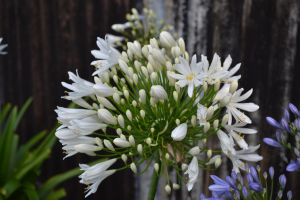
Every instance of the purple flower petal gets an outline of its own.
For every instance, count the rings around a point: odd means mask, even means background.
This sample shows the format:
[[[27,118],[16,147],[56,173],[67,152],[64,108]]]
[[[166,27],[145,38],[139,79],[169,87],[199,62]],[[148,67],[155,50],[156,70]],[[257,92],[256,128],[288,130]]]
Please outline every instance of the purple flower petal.
[[[242,193],[245,199],[246,197],[247,199],[248,192],[247,188],[246,188],[244,185],[242,189]]]
[[[230,186],[236,190],[238,190],[237,186],[236,186],[235,182],[230,176],[226,176],[226,180],[228,184],[229,183]]]
[[[287,132],[292,132],[291,129],[290,129],[288,124],[285,118],[282,118],[281,123],[284,128]]]
[[[283,174],[279,177],[279,181],[283,189],[285,188],[286,182],[287,180],[285,175]]]
[[[291,172],[298,171],[296,170],[300,169],[300,165],[297,163],[293,163],[289,164],[286,168],[287,171]]]
[[[274,174],[274,168],[271,166],[269,169],[269,173],[272,180],[273,180]]]
[[[290,102],[289,107],[292,113],[293,112],[296,116],[300,117],[298,109],[291,103]]]
[[[280,143],[273,139],[269,138],[264,138],[263,141],[270,146],[281,148],[284,148]]]
[[[249,184],[253,182],[253,178],[250,172],[247,174],[247,180]]]
[[[210,176],[214,181],[215,184],[229,186],[229,184],[225,181],[214,175],[210,175]]]
[[[287,121],[288,122],[290,122],[290,115],[288,110],[286,108],[285,110],[285,114],[284,112],[285,118]]]
[[[270,117],[266,117],[267,122],[274,127],[276,127],[276,128],[284,130],[284,129],[277,121]]]
[[[262,188],[258,183],[253,182],[249,184],[250,189],[256,191],[262,191],[263,190],[263,186]]]
[[[254,179],[259,185],[260,183],[259,179],[256,169],[252,166],[250,166],[250,172]]]

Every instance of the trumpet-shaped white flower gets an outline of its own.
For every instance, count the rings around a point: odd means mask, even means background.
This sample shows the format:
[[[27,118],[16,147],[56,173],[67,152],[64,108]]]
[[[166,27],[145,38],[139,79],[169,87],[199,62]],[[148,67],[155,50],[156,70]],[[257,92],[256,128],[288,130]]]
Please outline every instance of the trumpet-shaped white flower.
[[[68,84],[64,82],[62,82],[62,85],[66,88],[73,91],[74,92],[67,92],[69,96],[65,96],[61,97],[70,100],[76,99],[94,94],[93,86],[95,85],[95,84],[80,78],[77,70],[77,76],[73,73],[72,72],[68,72],[69,76],[69,80],[70,79],[75,83],[71,84]]]
[[[70,121],[70,125],[67,127],[71,130],[76,134],[78,134],[78,136],[81,136],[88,135],[100,129],[102,129],[107,127],[107,125],[100,122],[98,117],[96,115],[94,116],[89,117],[79,120],[75,119],[75,120]]]
[[[232,59],[229,54],[228,56],[225,60],[223,64],[223,70],[225,70],[228,71],[228,74],[226,75],[227,76],[221,79],[224,83],[230,83],[235,80],[239,80],[241,77],[241,75],[233,76],[239,69],[241,65],[240,63],[238,64],[230,70],[229,71],[228,70],[232,62]]]
[[[89,165],[83,164],[79,164],[79,165],[84,172],[78,177],[81,178],[80,183],[88,185],[90,185],[87,189],[87,194],[85,197],[89,196],[91,194],[96,192],[101,182],[107,177],[111,175],[117,171],[115,170],[105,170],[107,169],[113,164],[115,163],[117,159],[110,159],[110,160],[100,163],[90,167]]]
[[[64,153],[68,154],[62,159],[72,156],[79,152],[76,150],[75,150],[74,146],[80,144],[89,144],[91,145],[96,143],[95,140],[95,138],[86,136],[82,136],[77,138],[68,140],[59,140],[59,142],[63,145],[62,149],[66,151]]]
[[[92,110],[94,108],[84,100],[81,98],[77,98],[79,99],[72,99],[73,102],[78,105],[84,108]]]
[[[108,43],[109,44],[113,47],[115,47],[120,46],[122,41],[124,41],[125,37],[121,36],[116,36],[111,34],[107,34],[106,36],[106,40]]]
[[[239,168],[243,170],[245,170],[245,164],[240,160],[243,160],[251,162],[257,162],[263,159],[263,157],[257,154],[253,154],[251,153],[255,151],[261,146],[259,145],[255,146],[249,146],[248,149],[244,149],[242,150],[236,151],[235,155],[229,153],[225,153],[230,159],[232,161],[233,165],[233,171],[237,172],[235,173],[239,172]]]
[[[9,45],[5,44],[2,44],[4,45],[0,45],[0,54],[2,54],[3,55],[8,53],[6,52],[1,51]],[[0,38],[0,44],[2,42],[3,38]]]
[[[91,52],[93,56],[97,59],[101,59],[100,60],[94,61],[90,64],[93,65],[98,69],[93,73],[93,76],[99,73],[101,73],[107,70],[114,65],[118,64],[118,59],[122,59],[128,62],[128,60],[124,58],[120,52],[111,46],[109,44],[106,37],[106,40],[104,40],[98,37],[96,43],[100,50],[92,50]]]
[[[87,144],[77,144],[79,145],[75,145],[74,148],[77,152],[85,153],[86,154],[91,156],[95,156],[96,154],[95,155],[94,151],[99,151],[103,148],[95,145]]]
[[[209,65],[208,61],[206,56],[202,55],[203,71],[207,74],[203,81],[205,81],[210,84],[215,84],[217,78],[222,79],[228,74],[228,71],[224,70],[221,70],[220,57],[216,54],[214,54],[213,60],[210,66]]]
[[[168,95],[165,90],[161,85],[154,85],[151,87],[150,94],[155,98],[161,100],[166,100],[168,99]]]
[[[63,128],[68,126],[70,121],[76,119],[82,119],[87,117],[92,116],[97,114],[97,111],[93,110],[83,109],[76,109],[70,108],[56,107],[59,108],[54,111],[58,114],[57,120],[62,124],[63,124],[59,129]]]
[[[202,126],[206,125],[207,121],[206,118],[207,112],[207,108],[202,105],[199,103],[198,102],[197,108],[198,106],[197,113],[197,118],[199,121],[200,126]]]
[[[187,124],[185,123],[183,123],[181,124],[172,131],[171,137],[172,137],[174,141],[180,141],[184,139],[186,135],[187,131]]]
[[[189,175],[189,179],[187,184],[187,188],[189,192],[193,187],[194,183],[197,182],[198,178],[199,169],[198,165],[198,161],[197,157],[194,156],[191,162],[188,167],[187,171],[183,174],[187,174]]]
[[[180,64],[175,64],[175,69],[181,74],[170,74],[171,77],[180,80],[175,84],[177,84],[181,87],[186,87],[184,86],[188,85],[188,94],[191,98],[192,97],[194,89],[194,87],[198,87],[199,85],[203,84],[203,80],[207,75],[207,73],[203,73],[202,68],[202,63],[197,63],[196,56],[195,54],[192,58],[191,65],[189,65],[187,61],[183,58],[179,57]]]
[[[98,83],[93,86],[94,92],[96,94],[103,97],[108,97],[113,96],[114,93],[119,93],[117,94],[122,95],[122,92],[119,91],[109,86],[104,84]]]

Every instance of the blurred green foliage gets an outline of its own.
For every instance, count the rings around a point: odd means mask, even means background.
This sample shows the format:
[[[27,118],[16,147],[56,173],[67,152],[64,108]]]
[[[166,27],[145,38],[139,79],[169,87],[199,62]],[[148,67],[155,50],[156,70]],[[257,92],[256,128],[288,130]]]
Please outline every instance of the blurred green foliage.
[[[51,154],[51,149],[56,141],[55,132],[58,126],[57,124],[49,133],[45,130],[37,134],[26,143],[22,145],[19,145],[19,136],[15,132],[22,117],[28,107],[32,101],[32,98],[29,98],[22,108],[18,112],[18,106],[13,107],[9,102],[2,110],[0,106],[0,186],[0,200],[52,200],[59,199],[67,195],[63,188],[61,188],[54,190],[55,187],[67,179],[77,176],[82,172],[79,167],[64,173],[60,174],[54,176],[38,187],[36,186],[38,176],[41,174],[41,167],[43,163]],[[104,161],[105,159],[101,159],[89,164],[92,165]],[[68,107],[74,107],[74,104],[73,104]]]

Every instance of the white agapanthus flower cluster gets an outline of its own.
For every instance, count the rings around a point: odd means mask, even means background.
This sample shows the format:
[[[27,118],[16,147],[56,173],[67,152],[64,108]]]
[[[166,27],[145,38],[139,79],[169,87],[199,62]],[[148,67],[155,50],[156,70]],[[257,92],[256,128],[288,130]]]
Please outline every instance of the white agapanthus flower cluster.
[[[216,53],[209,65],[208,58],[202,55],[199,62],[195,54],[191,58],[185,49],[185,42],[181,37],[177,42],[170,33],[164,31],[159,34],[159,40],[151,38],[148,45],[142,45],[137,41],[127,42],[127,51],[121,53],[109,45],[108,41],[98,38],[97,44],[100,49],[91,52],[98,60],[93,83],[80,78],[78,74],[68,72],[72,83],[61,83],[69,90],[64,98],[72,101],[83,108],[77,109],[60,107],[56,110],[61,127],[57,129],[56,135],[60,140],[68,157],[78,153],[84,153],[91,156],[107,157],[111,156],[111,160],[92,166],[80,165],[84,172],[81,176],[81,183],[89,185],[87,196],[95,192],[103,179],[117,171],[130,167],[134,173],[142,173],[148,168],[152,160],[156,158],[155,169],[158,178],[165,169],[167,174],[169,165],[174,167],[178,173],[179,183],[173,183],[173,189],[179,189],[182,181],[187,184],[188,191],[193,188],[194,183],[198,181],[199,168],[206,169],[206,165],[214,163],[217,169],[222,163],[220,154],[212,157],[212,152],[226,154],[233,162],[233,170],[245,169],[243,161],[259,161],[263,157],[251,153],[259,147],[248,146],[242,134],[253,134],[257,131],[243,127],[251,122],[250,118],[241,111],[247,111],[252,112],[257,110],[258,106],[252,103],[241,103],[251,95],[252,90],[242,95],[243,88],[237,90],[240,77],[234,75],[239,68],[240,64],[229,70],[232,60],[229,55],[221,65],[221,59]],[[208,138],[216,133],[221,143],[221,150],[210,150],[205,148],[205,143]],[[125,164],[123,168],[111,170],[107,170],[118,159],[122,159]],[[147,168],[141,172],[137,172],[137,166],[145,161],[150,161]],[[207,151],[208,161],[197,159],[197,155]],[[166,192],[171,193],[170,181],[167,177]],[[188,175],[188,181],[181,177],[181,171]],[[202,141],[204,146],[198,147],[198,141]],[[106,127],[115,131],[106,131]],[[236,149],[237,145],[241,149]],[[185,164],[191,161],[189,165]]]

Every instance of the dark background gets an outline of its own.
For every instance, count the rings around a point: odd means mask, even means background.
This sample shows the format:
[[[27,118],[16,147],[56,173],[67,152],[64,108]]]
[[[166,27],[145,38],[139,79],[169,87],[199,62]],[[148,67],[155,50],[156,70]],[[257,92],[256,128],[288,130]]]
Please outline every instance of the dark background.
[[[299,0],[179,0],[149,1],[145,0],[144,4],[151,7],[162,2],[166,5],[166,14],[171,13],[167,17],[174,27],[186,41],[190,55],[195,52],[199,56],[206,53],[210,61],[216,51],[224,60],[229,53],[233,59],[233,66],[241,61],[242,65],[240,72],[242,78],[238,83],[247,91],[253,87],[254,93],[248,102],[253,102],[261,106],[258,112],[249,115],[253,121],[252,127],[258,130],[257,136],[249,137],[247,141],[254,144],[262,143],[258,153],[265,158],[260,164],[263,172],[273,165],[275,169],[275,177],[276,183],[280,174],[285,173],[288,179],[286,187],[292,189],[295,199],[299,196],[300,172],[289,173],[285,172],[286,164],[282,162],[280,155],[286,155],[290,160],[292,156],[289,152],[267,146],[261,141],[265,137],[274,137],[275,129],[269,126],[265,120],[266,115],[280,120],[290,101],[300,108],[299,65],[300,59]],[[64,93],[64,89],[61,85],[61,81],[68,81],[68,71],[74,72],[78,69],[80,76],[85,79],[92,81],[91,73],[95,70],[90,64],[94,59],[90,51],[97,48],[96,43],[96,37],[104,37],[106,33],[114,33],[110,28],[112,24],[125,22],[125,16],[135,4],[142,8],[142,0],[55,0],[51,1],[35,0],[0,0],[0,37],[4,38],[2,43],[10,45],[5,50],[8,54],[0,57],[0,94],[1,106],[8,102],[21,106],[30,96],[34,96],[34,101],[26,113],[17,132],[21,137],[21,141],[25,142],[35,134],[45,129],[51,130],[56,122],[56,115],[54,111],[57,105],[66,107],[68,102],[60,98]],[[135,198],[134,180],[133,173],[129,170],[124,170],[103,181],[96,195],[91,195],[90,199],[113,199],[126,199],[131,200]],[[40,181],[44,181],[55,174],[64,172],[83,163],[92,160],[80,153],[62,162],[63,156],[60,143],[57,142],[53,149],[51,158],[45,163]],[[62,184],[68,195],[67,199],[83,199],[84,185],[80,184],[77,177]],[[204,189],[212,183],[208,173],[204,173]],[[208,140],[209,146],[214,149],[214,140]],[[232,168],[231,163],[227,162],[228,174]],[[216,171],[215,174],[219,175],[224,172]],[[276,193],[278,185],[274,184]],[[176,199],[182,199],[178,195]]]

